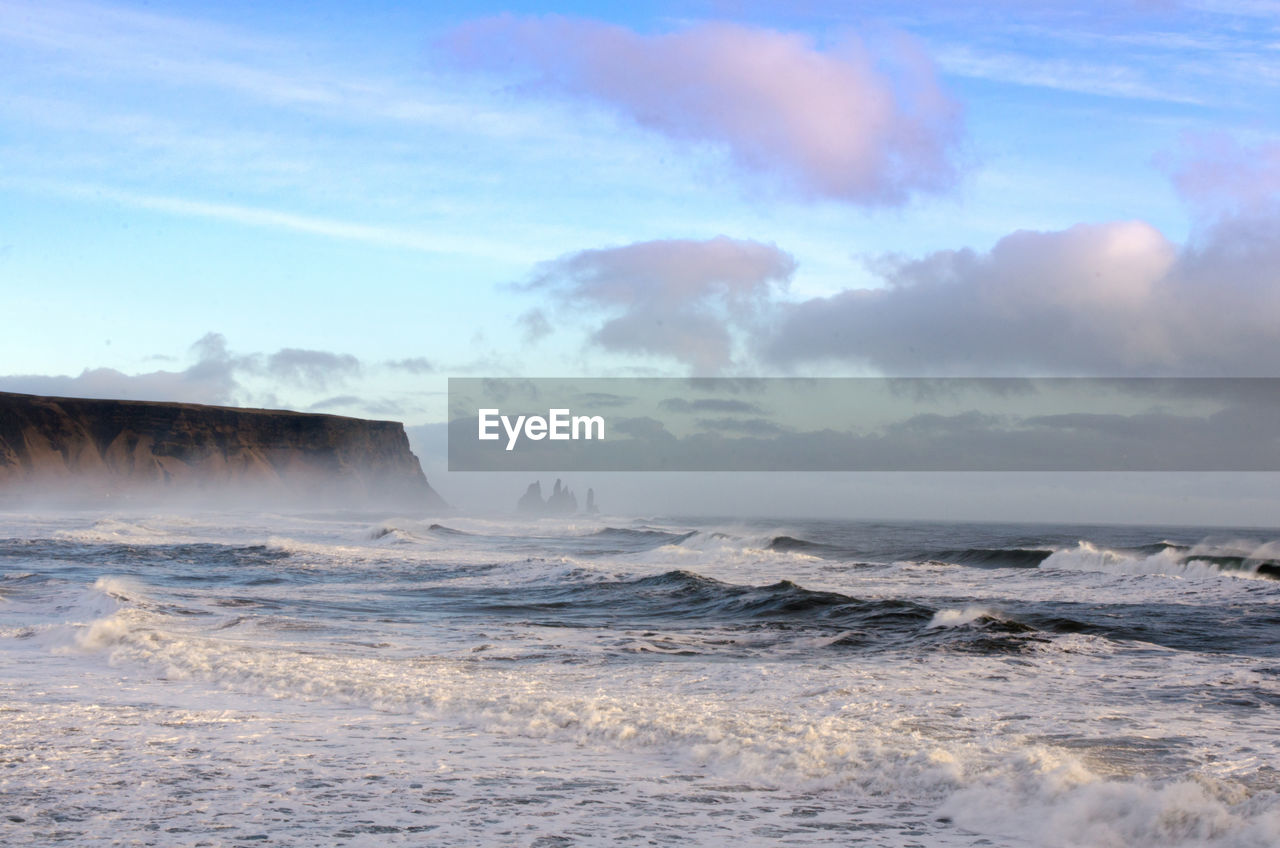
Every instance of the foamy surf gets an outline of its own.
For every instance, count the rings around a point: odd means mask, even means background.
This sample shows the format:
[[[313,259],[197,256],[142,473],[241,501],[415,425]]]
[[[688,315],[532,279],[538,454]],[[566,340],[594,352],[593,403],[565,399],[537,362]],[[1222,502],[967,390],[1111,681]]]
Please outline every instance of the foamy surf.
[[[1165,531],[860,525],[823,522],[762,526],[673,522],[523,522],[258,516],[177,527],[162,519],[120,520],[169,538],[140,545],[108,525],[26,524],[0,539],[0,653],[2,746],[19,754],[3,778],[17,822],[0,823],[0,839],[22,845],[58,832],[77,844],[105,844],[109,839],[248,842],[471,845],[503,829],[516,844],[643,842],[674,845],[803,844],[1062,846],[1263,846],[1280,838],[1275,760],[1280,752],[1280,652],[1273,636],[1280,583],[1211,574],[1148,574],[1133,566],[1155,556],[1162,567],[1210,556],[1227,565],[1266,553],[1267,539],[1220,542]]]
[[[1149,555],[1107,549],[1082,540],[1073,548],[1054,551],[1040,563],[1040,568],[1051,571],[1090,571],[1125,576],[1147,576],[1202,579],[1228,578],[1263,579],[1280,576],[1275,568],[1274,549],[1270,544],[1245,550],[1199,545],[1189,549],[1169,546]]]

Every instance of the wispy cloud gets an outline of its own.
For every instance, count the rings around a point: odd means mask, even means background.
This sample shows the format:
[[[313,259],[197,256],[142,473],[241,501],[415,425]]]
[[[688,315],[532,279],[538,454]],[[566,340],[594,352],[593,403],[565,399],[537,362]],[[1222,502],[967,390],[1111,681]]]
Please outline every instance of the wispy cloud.
[[[1184,142],[1181,160],[1171,168],[1174,183],[1180,194],[1197,210],[1211,215],[1242,210],[1258,210],[1280,201],[1280,140],[1267,140],[1251,146],[1242,144],[1230,135],[1216,133],[1190,136]]]
[[[528,263],[537,257],[533,252],[508,243],[456,234],[437,235],[391,226],[375,225],[238,204],[219,203],[135,192],[101,185],[25,180],[0,175],[0,185],[96,202],[107,202],[194,218],[217,220],[244,226],[280,230],[370,244],[382,247],[434,253],[503,258]]]
[[[195,17],[158,14],[87,2],[13,0],[0,6],[0,44],[41,54],[43,70],[95,83],[106,77],[126,78],[170,92],[185,87],[203,87],[231,93],[244,100],[363,119],[378,119],[410,125],[444,126],[469,133],[508,137],[513,133],[549,128],[529,111],[489,109],[475,102],[474,92],[454,78],[449,87],[412,86],[324,57],[324,45],[284,38],[270,38]],[[429,79],[426,67],[419,74]]]
[[[577,174],[609,173],[632,151],[582,141],[592,130],[540,104],[529,104],[482,89],[477,81],[433,73],[425,61],[395,70],[366,61],[334,40],[261,36],[233,25],[83,2],[0,2],[0,73],[14,69],[23,81],[0,104],[0,182],[27,193],[118,204],[167,214],[407,250],[527,265],[545,256],[547,240],[563,239],[563,222],[549,217],[512,232],[499,213],[542,201],[529,187],[543,165],[569,148],[582,149]]]
[[[1118,4],[1040,4],[1031,9],[1024,4],[1010,4],[1018,13],[988,21],[990,11],[983,6],[981,23],[970,14],[957,26],[964,39],[945,27],[930,30],[936,58],[947,74],[1023,86],[1133,100],[1263,111],[1270,100],[1260,100],[1258,94],[1280,84],[1280,56],[1274,46],[1280,39],[1280,6],[1264,4],[1200,2],[1155,2],[1132,4],[1128,9]]]
[[[1192,104],[1201,102],[1197,96],[1156,85],[1138,70],[1128,65],[1069,59],[1046,59],[998,51],[986,51],[969,47],[953,46],[939,49],[936,54],[939,64],[947,73],[1020,85],[1102,96]]]
[[[59,94],[14,93],[0,101],[0,118],[24,128],[27,133],[46,131],[55,144],[29,149],[24,165],[45,170],[56,167],[56,149],[91,147],[100,161],[109,156],[119,177],[131,173],[177,172],[189,177],[193,172],[212,174],[224,181],[230,177],[243,185],[250,177],[260,184],[277,185],[311,179],[323,168],[316,141],[255,126],[218,125],[148,110],[146,105],[105,107],[92,98],[72,92]],[[7,151],[11,164],[18,151],[11,146]]]
[[[65,2],[27,2],[16,0],[0,8],[0,39],[18,47],[33,48],[66,56],[71,61],[59,70],[73,70],[83,74],[134,72],[173,84],[206,84],[233,89],[278,102],[309,103],[333,102],[336,95],[329,85],[265,66],[267,56],[281,53],[284,44],[251,37],[222,26],[199,20],[158,14],[93,3]]]
[[[1246,17],[1269,18],[1274,22],[1280,15],[1280,3],[1275,0],[1180,0],[1181,4],[1190,8],[1231,15]]]
[[[61,73],[87,77],[128,76],[166,86],[203,86],[227,90],[253,99],[277,104],[307,107],[337,106],[406,119],[437,119],[448,109],[444,103],[433,108],[429,103],[396,90],[389,81],[349,75],[337,67],[326,68],[313,52],[316,45],[258,35],[195,17],[165,15],[100,4],[54,0],[33,3],[16,0],[0,8],[0,41],[19,49],[37,50],[56,59],[47,65]]]

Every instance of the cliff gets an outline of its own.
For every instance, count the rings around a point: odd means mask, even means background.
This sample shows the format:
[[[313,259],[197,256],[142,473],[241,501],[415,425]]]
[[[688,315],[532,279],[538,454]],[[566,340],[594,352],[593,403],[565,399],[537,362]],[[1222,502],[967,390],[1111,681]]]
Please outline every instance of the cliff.
[[[390,505],[421,508],[444,507],[444,501],[429,485],[400,423],[285,411],[206,406],[196,404],[62,398],[0,393],[0,502],[52,494],[91,502],[102,499],[213,498],[225,495],[330,506]]]

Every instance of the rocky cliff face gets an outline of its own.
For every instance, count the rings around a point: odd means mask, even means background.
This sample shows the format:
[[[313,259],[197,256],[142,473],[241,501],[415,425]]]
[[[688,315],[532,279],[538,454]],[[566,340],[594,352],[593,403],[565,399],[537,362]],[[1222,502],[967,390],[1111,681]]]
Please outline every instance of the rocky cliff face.
[[[414,507],[444,507],[444,502],[429,485],[400,423],[281,411],[206,406],[191,404],[59,398],[0,393],[0,501],[52,493],[84,500],[244,496],[330,506],[380,505]]]

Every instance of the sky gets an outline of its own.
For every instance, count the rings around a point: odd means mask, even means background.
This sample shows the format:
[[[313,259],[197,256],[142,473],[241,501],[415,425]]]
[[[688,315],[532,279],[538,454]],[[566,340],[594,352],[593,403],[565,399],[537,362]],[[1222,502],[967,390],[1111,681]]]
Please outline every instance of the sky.
[[[8,317],[0,341],[0,390],[278,407],[405,421],[434,481],[442,474],[432,434],[444,419],[448,376],[1280,376],[1280,3],[1263,0],[1177,2],[659,3],[118,3],[0,0],[0,284]],[[1213,483],[1214,509],[1180,496],[1170,518],[1263,516],[1276,505],[1271,477]],[[1075,518],[1079,485],[1065,501],[1041,498],[1042,512]],[[1147,517],[1156,501],[1122,488],[1118,501]],[[903,503],[931,495],[936,484],[904,484]],[[480,482],[457,478],[455,501],[479,496]],[[634,488],[662,492],[661,476]],[[942,499],[936,513],[965,512]]]

